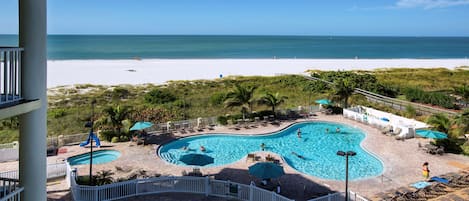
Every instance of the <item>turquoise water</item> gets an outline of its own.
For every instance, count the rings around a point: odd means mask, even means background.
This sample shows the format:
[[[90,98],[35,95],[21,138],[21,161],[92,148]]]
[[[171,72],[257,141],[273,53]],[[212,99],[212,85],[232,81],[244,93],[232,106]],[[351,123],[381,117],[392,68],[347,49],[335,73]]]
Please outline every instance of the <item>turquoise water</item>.
[[[347,151],[355,151],[357,155],[349,158],[349,179],[358,179],[380,175],[383,170],[383,165],[378,159],[361,148],[360,143],[366,136],[361,130],[346,125],[328,122],[309,122],[304,123],[295,124],[279,132],[268,135],[254,136],[221,134],[215,135],[204,135],[184,138],[171,142],[160,147],[159,152],[160,157],[166,161],[174,164],[183,166],[186,165],[177,159],[183,155],[194,153],[198,153],[205,154],[214,158],[214,163],[203,167],[209,167],[220,166],[236,162],[252,152],[261,151],[261,143],[266,144],[266,151],[274,152],[282,156],[290,166],[302,173],[326,179],[341,180],[345,180],[345,158],[336,154],[338,150]],[[302,159],[292,154],[293,151],[301,155],[306,159]],[[198,148],[202,145],[206,148],[206,152],[201,152]],[[297,130],[301,129],[301,138],[297,138]],[[188,151],[181,149],[183,146],[189,147]],[[336,133],[336,128],[340,129],[341,133]],[[326,129],[330,130],[326,134]]]
[[[98,151],[94,151],[93,154],[93,164],[102,164],[110,162],[116,160],[122,154],[118,151],[112,150],[102,150]],[[68,162],[72,165],[80,165],[89,164],[90,160],[90,156],[89,153],[79,155],[68,158]]]
[[[80,59],[122,59],[145,58],[169,58],[173,59],[190,58],[295,58],[381,58],[387,59],[392,58],[464,58],[469,57],[469,37],[367,37],[345,36],[243,36],[213,35],[48,35],[48,58],[55,60]],[[18,35],[0,35],[0,46],[18,46]]]

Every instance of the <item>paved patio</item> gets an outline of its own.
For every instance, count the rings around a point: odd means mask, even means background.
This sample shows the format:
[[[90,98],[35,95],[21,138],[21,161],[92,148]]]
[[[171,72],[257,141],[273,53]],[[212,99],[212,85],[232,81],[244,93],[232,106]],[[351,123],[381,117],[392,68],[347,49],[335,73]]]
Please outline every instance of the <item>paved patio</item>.
[[[380,192],[410,184],[422,180],[421,171],[421,164],[426,161],[430,162],[431,175],[437,175],[458,171],[462,166],[454,164],[469,164],[469,157],[454,154],[430,155],[419,149],[418,143],[425,143],[420,139],[411,139],[403,141],[382,134],[378,129],[335,115],[320,115],[311,118],[282,122],[278,125],[259,126],[255,128],[235,130],[224,127],[217,127],[213,130],[206,130],[202,133],[225,133],[252,134],[269,133],[286,127],[295,122],[304,121],[328,121],[344,123],[362,129],[368,135],[362,143],[363,147],[377,156],[384,164],[384,171],[382,175],[377,177],[359,180],[350,181],[349,188],[361,195],[368,197]],[[121,151],[122,155],[118,160],[103,165],[93,165],[93,171],[106,170],[111,170],[116,173],[115,177],[122,177],[139,170],[145,170],[149,176],[156,174],[181,176],[183,171],[190,172],[191,168],[173,165],[161,160],[156,154],[156,150],[160,144],[183,136],[196,135],[201,133],[192,133],[156,136],[151,140],[157,144],[154,144],[144,146],[129,142],[121,143],[103,143],[102,149],[113,149]],[[283,161],[279,161],[284,165],[286,174],[273,182],[280,182],[282,186],[282,194],[296,200],[304,200],[326,194],[332,191],[344,191],[344,181],[325,180],[312,176],[303,174],[290,167]],[[249,184],[252,180],[258,182],[260,181],[249,175],[247,169],[252,163],[243,158],[237,162],[223,167],[201,168],[201,172],[216,179],[229,180],[240,183]],[[70,196],[64,187],[64,182],[58,181],[48,185],[49,196],[50,200],[68,200]],[[76,146],[67,146],[67,152],[47,159],[49,163],[58,162],[76,154],[87,153],[89,149]],[[1,164],[0,171],[17,169],[17,162],[10,162]],[[89,165],[78,166],[78,175],[88,175]],[[262,152],[257,154],[271,154],[278,158],[274,153]]]

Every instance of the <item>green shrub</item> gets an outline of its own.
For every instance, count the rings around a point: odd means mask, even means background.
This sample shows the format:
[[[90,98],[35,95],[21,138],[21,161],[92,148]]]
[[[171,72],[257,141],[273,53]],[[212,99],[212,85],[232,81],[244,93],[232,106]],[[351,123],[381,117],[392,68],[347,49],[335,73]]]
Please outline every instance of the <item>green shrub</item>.
[[[190,106],[188,102],[180,99],[176,100],[171,104],[174,106],[178,108],[189,108]]]
[[[154,104],[163,104],[172,102],[176,100],[177,99],[175,95],[174,95],[167,89],[154,89],[146,94],[145,94],[144,98],[147,103]]]
[[[64,117],[66,114],[66,113],[65,109],[49,109],[49,113],[51,117],[56,118]]]
[[[461,145],[462,153],[465,155],[469,155],[469,142],[464,143],[466,144]]]
[[[459,154],[463,152],[461,144],[459,140],[457,139],[452,138],[448,138],[446,139],[436,140],[433,144],[437,146],[443,146],[445,150],[445,152]]]
[[[114,138],[113,136],[111,142],[114,143],[120,142],[120,141],[119,137],[115,136]]]
[[[212,106],[218,106],[222,105],[224,101],[226,98],[226,93],[220,92],[213,94],[210,98],[210,102]]]
[[[100,139],[102,139],[106,141],[110,142],[113,137],[117,137],[115,131],[111,130],[104,130],[102,131],[101,131],[99,135]]]
[[[227,125],[228,123],[228,118],[224,116],[218,116],[217,118],[217,122],[222,125]]]
[[[120,136],[119,140],[120,142],[124,142],[129,141],[129,137],[124,135]]]

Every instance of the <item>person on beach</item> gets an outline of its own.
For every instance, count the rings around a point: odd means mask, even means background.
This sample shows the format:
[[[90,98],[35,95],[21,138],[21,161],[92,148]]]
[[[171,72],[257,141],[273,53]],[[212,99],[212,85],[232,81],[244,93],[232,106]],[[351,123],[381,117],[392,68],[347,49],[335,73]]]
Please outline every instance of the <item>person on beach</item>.
[[[297,137],[300,138],[301,138],[301,132],[300,128],[298,128],[297,133]]]
[[[263,143],[262,142],[260,146],[262,151],[266,150],[265,149],[265,146],[267,146]]]
[[[428,179],[430,175],[430,171],[428,166],[429,164],[430,163],[426,162],[422,165],[422,174],[425,179]]]

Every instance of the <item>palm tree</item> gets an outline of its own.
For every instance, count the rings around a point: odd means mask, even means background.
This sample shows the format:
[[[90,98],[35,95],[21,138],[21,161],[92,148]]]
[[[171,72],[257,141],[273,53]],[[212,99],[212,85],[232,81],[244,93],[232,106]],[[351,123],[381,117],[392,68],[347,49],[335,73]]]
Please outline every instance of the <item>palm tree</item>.
[[[349,97],[353,94],[354,90],[354,88],[350,80],[346,79],[339,79],[341,80],[336,80],[335,83],[334,87],[332,89],[332,99],[335,100],[343,101],[343,108],[347,108],[348,106],[348,101]]]
[[[113,183],[114,179],[111,176],[115,174],[110,170],[103,170],[98,172],[94,179],[97,185],[102,185],[109,184]]]
[[[226,98],[224,102],[226,108],[237,107],[241,107],[241,111],[243,115],[244,120],[246,115],[248,108],[251,114],[252,108],[254,101],[255,103],[254,94],[255,89],[258,87],[252,86],[245,87],[238,84],[236,84],[234,89],[226,95]]]
[[[451,126],[451,123],[448,117],[445,115],[441,113],[437,113],[439,114],[434,114],[428,118],[426,122],[434,127],[439,131],[446,133],[448,133],[449,130]]]
[[[289,98],[285,96],[280,96],[279,93],[271,94],[273,93],[267,92],[265,95],[260,98],[259,103],[262,104],[266,105],[271,107],[273,114],[276,115],[275,110],[275,108],[285,102],[286,98],[287,99]]]
[[[122,127],[122,121],[126,119],[130,115],[131,111],[131,107],[118,105],[116,106],[112,106],[106,107],[103,111],[105,115],[105,119],[104,119],[107,124],[110,124],[113,129],[119,134]]]
[[[458,127],[462,135],[469,132],[469,109],[467,109],[462,112],[462,113],[458,115],[454,118],[454,122]]]

